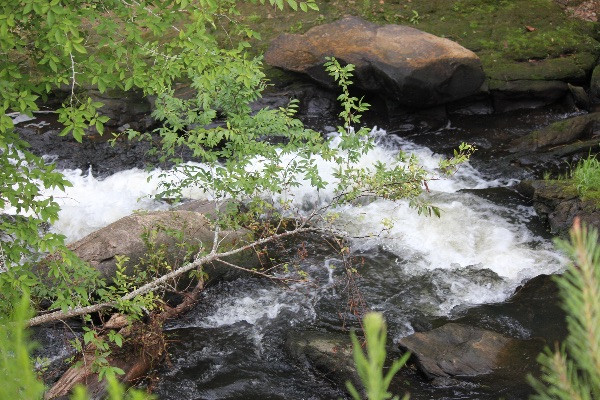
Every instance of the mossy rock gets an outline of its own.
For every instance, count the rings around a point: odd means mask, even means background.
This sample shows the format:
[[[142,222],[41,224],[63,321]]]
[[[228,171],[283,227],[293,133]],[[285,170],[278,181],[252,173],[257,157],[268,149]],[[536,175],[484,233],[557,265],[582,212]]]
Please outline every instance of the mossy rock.
[[[590,97],[593,102],[600,102],[600,65],[599,65],[594,68],[591,79],[590,84]]]
[[[484,70],[489,78],[494,80],[501,81],[529,80],[548,81],[556,80],[583,83],[590,72],[595,66],[598,55],[599,54],[585,51],[585,52],[567,55],[556,58],[534,59],[525,61],[511,60],[507,60],[497,53],[487,53],[479,54],[484,66]]]
[[[581,84],[592,70],[600,53],[600,45],[598,41],[597,24],[570,18],[554,0],[413,0],[409,2],[402,0],[387,0],[383,2],[372,0],[329,0],[318,2],[321,11],[305,13],[288,11],[258,12],[254,5],[241,5],[244,21],[262,33],[262,40],[256,43],[258,52],[265,51],[270,40],[282,33],[303,33],[313,26],[329,23],[348,15],[358,16],[378,24],[390,24],[411,25],[420,30],[450,39],[475,52],[481,58],[487,77],[498,80],[561,80]]]
[[[566,236],[573,223],[575,218],[579,218],[583,223],[596,228],[600,228],[600,191],[594,191],[581,198],[573,180],[537,180],[522,182],[520,186],[522,193],[532,198],[537,213],[547,219],[552,232],[562,236]]]
[[[535,151],[542,149],[550,149],[555,146],[568,144],[576,141],[591,140],[591,143],[598,143],[598,139],[593,137],[600,123],[600,112],[597,112],[570,118],[553,123],[548,126],[516,140],[511,145],[511,152]]]
[[[494,80],[491,79],[487,82],[494,101],[494,108],[496,112],[505,112],[517,109],[542,107],[554,103],[564,96],[569,91],[568,84],[562,81],[556,80],[518,80],[514,81]]]

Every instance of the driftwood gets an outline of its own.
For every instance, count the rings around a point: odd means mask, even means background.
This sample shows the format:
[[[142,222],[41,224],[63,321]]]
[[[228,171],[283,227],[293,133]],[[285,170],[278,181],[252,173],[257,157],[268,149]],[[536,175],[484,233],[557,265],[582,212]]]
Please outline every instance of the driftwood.
[[[192,291],[184,293],[184,300],[175,307],[165,306],[161,312],[151,315],[148,322],[137,321],[132,324],[122,314],[114,314],[104,326],[104,330],[117,329],[124,339],[123,348],[112,346],[112,354],[108,360],[111,366],[120,368],[126,373],[118,378],[123,382],[131,384],[142,378],[163,359],[166,348],[165,340],[162,329],[166,320],[177,317],[191,308],[195,303],[203,288],[203,281],[199,281]],[[46,393],[44,399],[52,399],[63,398],[69,395],[75,386],[80,384],[86,386],[91,399],[103,399],[106,395],[106,387],[105,380],[99,381],[98,374],[92,371],[92,366],[95,356],[95,349],[93,345],[87,345],[79,363],[66,371],[61,377]]]

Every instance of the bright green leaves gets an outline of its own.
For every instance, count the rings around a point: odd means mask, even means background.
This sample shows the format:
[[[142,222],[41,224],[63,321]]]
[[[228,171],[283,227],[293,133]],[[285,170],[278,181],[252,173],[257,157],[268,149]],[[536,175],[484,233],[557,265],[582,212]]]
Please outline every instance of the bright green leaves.
[[[61,137],[71,133],[78,142],[82,142],[82,139],[87,129],[91,126],[95,126],[99,134],[103,134],[103,125],[110,119],[106,116],[99,115],[98,110],[103,104],[99,102],[94,102],[89,98],[85,101],[77,106],[71,105],[65,106],[58,110],[58,121],[64,125],[63,129],[60,133]]]
[[[24,323],[31,315],[29,299],[26,295],[15,301],[14,312],[9,316],[5,314],[0,316],[0,374],[4,382],[0,386],[0,399],[41,399],[44,392],[44,384],[37,379],[29,354],[31,347],[27,340],[27,333]]]
[[[600,160],[595,156],[590,155],[585,159],[580,160],[572,171],[571,175],[576,188],[580,196],[584,198],[592,198],[600,195]]]
[[[303,1],[289,0],[282,0],[268,0],[270,5],[277,7],[279,10],[283,10],[286,3],[292,10],[297,11],[298,7],[304,12],[307,12],[309,9],[317,11],[319,10],[318,6],[314,0]],[[260,0],[261,4],[265,4],[265,0]]]
[[[385,322],[381,314],[372,312],[365,315],[363,323],[366,346],[366,354],[363,353],[363,349],[354,332],[351,333],[351,338],[353,345],[353,355],[357,372],[363,385],[368,400],[386,400],[391,399],[398,400],[398,396],[393,396],[388,390],[391,381],[394,376],[409,359],[410,353],[405,353],[401,359],[395,360],[384,376],[384,364],[386,356],[386,345],[387,331]],[[348,381],[346,386],[354,400],[360,400],[363,398],[359,393],[352,383]],[[408,394],[402,399],[408,400]]]
[[[440,160],[439,165],[440,170],[444,173],[448,175],[454,174],[458,169],[460,165],[468,161],[472,155],[477,149],[475,146],[465,143],[461,143],[458,149],[454,149],[452,158]]]
[[[350,96],[349,92],[349,88],[353,83],[351,79],[353,75],[352,72],[356,67],[350,63],[343,67],[342,67],[336,59],[332,57],[326,57],[325,69],[334,79],[338,84],[342,90],[342,93],[338,96],[338,100],[343,108],[340,117],[344,122],[344,128],[348,128],[354,124],[359,123],[362,113],[368,109],[370,105],[364,102],[362,98],[360,99]]]
[[[48,251],[53,251],[63,245],[63,236],[45,232],[46,227],[57,220],[59,207],[53,198],[47,198],[42,195],[43,188],[63,188],[71,185],[61,174],[57,173],[52,165],[46,165],[42,159],[27,151],[25,142],[21,141],[12,129],[7,126],[3,129],[0,141],[0,207],[5,213],[0,219],[0,246],[3,252],[5,273],[0,274],[0,313],[5,312],[15,298],[19,298],[25,291],[35,294],[39,288],[45,287],[30,271],[28,262],[35,261],[32,254]]]

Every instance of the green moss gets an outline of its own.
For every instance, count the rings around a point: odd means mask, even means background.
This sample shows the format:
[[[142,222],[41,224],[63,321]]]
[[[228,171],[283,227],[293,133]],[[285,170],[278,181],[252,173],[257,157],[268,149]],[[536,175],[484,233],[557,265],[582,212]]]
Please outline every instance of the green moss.
[[[283,32],[303,33],[314,26],[334,21],[346,15],[356,15],[379,24],[399,24],[410,25],[427,32],[453,40],[479,54],[488,77],[499,80],[583,80],[592,68],[600,52],[600,43],[594,38],[598,35],[597,25],[569,18],[553,0],[413,0],[409,2],[402,0],[320,0],[320,11],[306,13],[274,10],[263,11],[258,18],[256,7],[248,5],[248,10],[243,10],[242,15],[250,15],[244,20],[262,34],[262,40],[256,43],[258,52],[265,51],[271,39]]]

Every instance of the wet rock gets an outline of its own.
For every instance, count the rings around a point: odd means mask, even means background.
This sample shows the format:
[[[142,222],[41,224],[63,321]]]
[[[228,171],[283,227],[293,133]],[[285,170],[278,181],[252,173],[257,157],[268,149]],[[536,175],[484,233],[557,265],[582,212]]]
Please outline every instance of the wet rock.
[[[17,127],[18,134],[31,145],[30,149],[35,155],[47,157],[55,163],[58,169],[79,169],[83,171],[90,169],[95,177],[104,177],[117,172],[133,168],[143,169],[151,165],[155,165],[163,167],[169,167],[167,163],[159,163],[158,155],[148,156],[148,152],[153,146],[149,141],[127,140],[119,140],[113,145],[106,140],[111,138],[110,133],[105,132],[104,136],[90,135],[83,136],[81,143],[76,141],[71,135],[59,136],[59,129],[40,130],[33,127]],[[183,157],[188,160],[191,155],[190,151],[184,152]]]
[[[448,104],[447,109],[448,114],[453,115],[485,115],[492,114],[494,111],[493,103],[486,86],[485,91],[483,91],[479,94]]]
[[[285,348],[289,355],[299,362],[307,364],[313,369],[324,376],[329,380],[344,388],[346,381],[351,381],[357,389],[362,387],[354,363],[352,353],[352,344],[349,335],[330,333],[305,331],[303,332],[294,332],[289,335],[286,341]]]
[[[590,110],[591,104],[590,99],[584,88],[579,86],[575,86],[568,83],[568,88],[571,95],[574,103],[577,108],[584,110]]]
[[[417,109],[408,109],[404,107],[400,107],[396,104],[387,103],[387,112],[390,123],[396,128],[387,132],[390,133],[396,133],[404,131],[405,129],[414,133],[421,133],[437,131],[447,126],[449,121],[445,106],[440,106]]]
[[[93,101],[102,102],[103,106],[99,109],[100,114],[111,118],[106,124],[107,127],[120,127],[128,124],[131,129],[145,131],[155,123],[151,116],[151,103],[145,98],[141,92],[129,91],[109,90],[102,93],[99,90],[93,89],[86,92]]]
[[[600,65],[599,65],[594,68],[591,78],[590,85],[590,97],[592,102],[595,103],[600,103]]]
[[[442,104],[463,98],[479,91],[484,80],[484,76],[480,61],[475,54],[452,41],[429,34],[407,26],[393,25],[378,26],[356,17],[348,17],[333,23],[314,27],[303,35],[282,34],[272,42],[265,56],[265,61],[270,65],[290,71],[301,73],[326,86],[334,87],[333,80],[327,74],[323,66],[326,56],[334,56],[344,63],[353,63],[356,67],[354,80],[359,89],[384,93],[401,104],[409,106],[424,107]]]
[[[31,339],[36,345],[32,353],[33,358],[35,361],[35,366],[40,372],[41,377],[45,384],[53,384],[69,367],[68,359],[76,356],[78,353],[70,342],[77,338],[81,339],[83,333],[79,323],[74,321],[68,321],[68,326],[66,322],[62,322],[35,327],[30,328]]]
[[[439,378],[472,377],[493,374],[501,376],[509,376],[522,377],[535,366],[535,359],[544,346],[538,341],[525,341],[508,337],[492,331],[456,323],[449,323],[440,327],[427,332],[417,333],[399,340],[400,348],[410,351],[415,358],[420,369],[431,379]]]
[[[514,338],[523,339],[538,338],[545,341],[548,346],[556,342],[564,340],[567,334],[564,311],[560,305],[559,293],[553,275],[540,275],[521,285],[509,299],[501,303],[485,304],[469,308],[461,312],[453,322],[474,326],[494,331]],[[448,322],[444,319],[435,323],[434,326],[440,326]]]
[[[98,270],[102,276],[108,279],[112,279],[116,272],[117,256],[121,255],[129,257],[126,273],[132,273],[134,265],[140,261],[149,251],[148,246],[143,237],[149,233],[155,231],[157,235],[149,240],[156,248],[164,246],[167,250],[167,258],[171,266],[180,265],[190,261],[187,249],[177,245],[183,241],[188,245],[200,248],[210,249],[212,245],[214,232],[207,218],[200,213],[189,211],[181,210],[177,211],[162,211],[134,214],[123,218],[69,245],[70,249],[82,259]],[[226,251],[251,239],[250,232],[245,230],[221,232],[222,241],[219,247],[219,251]],[[229,262],[249,269],[258,266],[258,258],[252,249],[225,259]],[[221,263],[215,263],[205,268],[211,280],[219,278],[231,278],[239,275],[238,271]],[[181,232],[184,236],[180,239],[171,233],[173,231]]]
[[[568,92],[568,87],[567,83],[561,81],[545,80],[515,80],[513,81],[489,80],[489,88],[493,99],[495,111],[501,113],[519,109],[543,107],[554,103],[565,96]]]
[[[546,127],[535,131],[530,134],[515,140],[511,144],[510,151],[515,152],[534,151],[548,148],[573,142],[577,140],[580,141],[594,138],[600,136],[600,112],[577,116],[553,123]]]
[[[552,232],[561,235],[566,235],[572,224],[575,217],[579,217],[582,222],[600,229],[600,208],[597,200],[593,199],[581,199],[578,195],[577,191],[571,181],[565,180],[537,180],[535,181],[523,181],[519,186],[522,193],[532,198],[534,206],[538,214],[546,217],[548,221]]]

